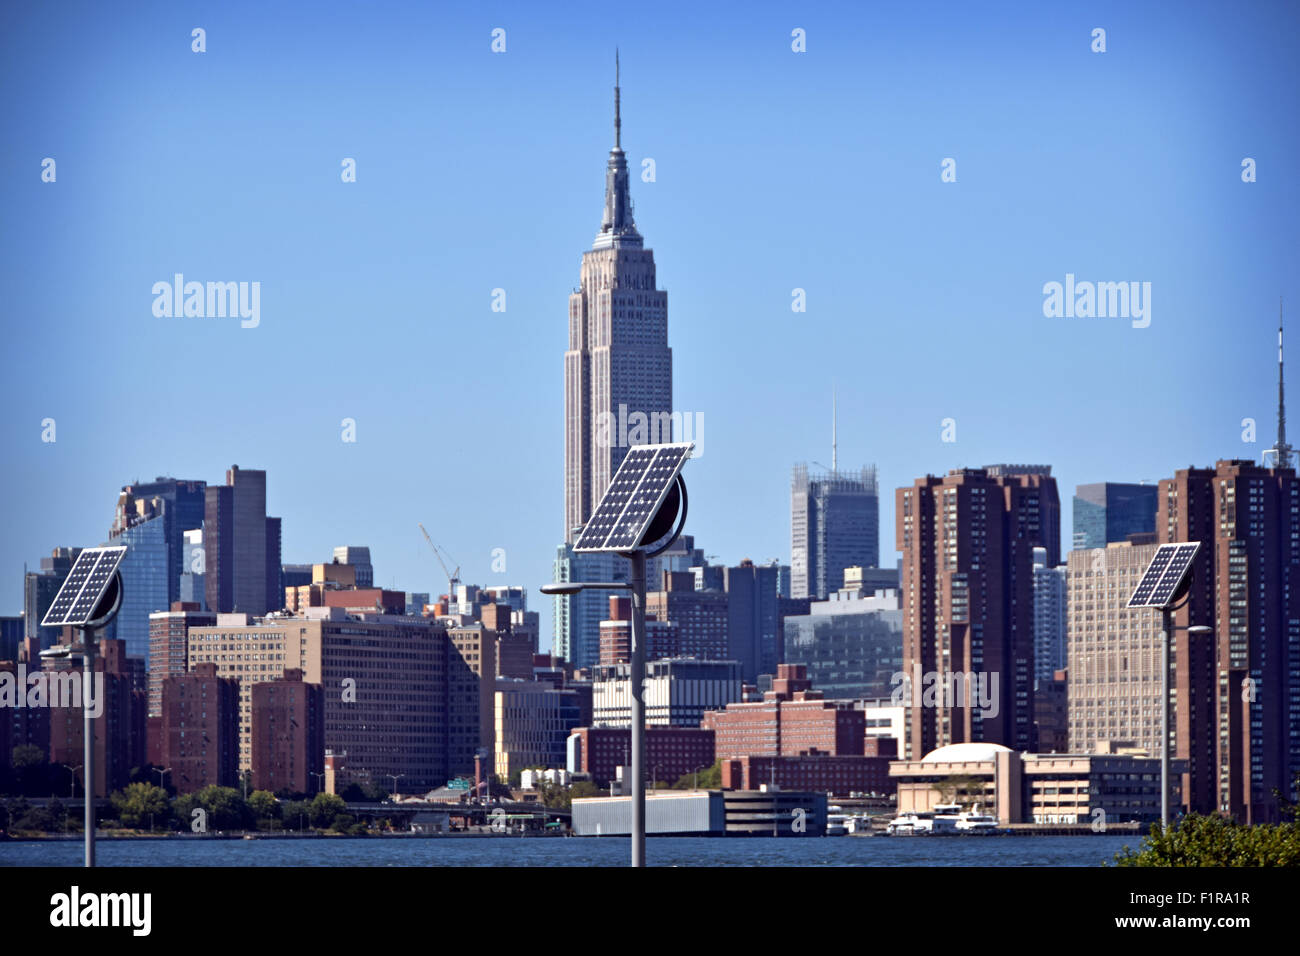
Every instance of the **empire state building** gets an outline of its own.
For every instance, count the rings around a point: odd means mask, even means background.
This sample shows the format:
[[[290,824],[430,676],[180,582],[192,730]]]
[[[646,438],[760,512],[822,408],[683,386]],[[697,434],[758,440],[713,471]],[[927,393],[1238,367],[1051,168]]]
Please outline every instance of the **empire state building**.
[[[603,220],[591,249],[583,253],[579,288],[569,298],[569,342],[565,357],[565,541],[571,543],[595,509],[627,451],[618,423],[639,412],[652,422],[667,421],[672,408],[672,354],[667,342],[667,292],[657,289],[653,251],[646,248],[634,222],[627,161],[621,146],[620,93],[616,59],[614,142],[607,164]]]

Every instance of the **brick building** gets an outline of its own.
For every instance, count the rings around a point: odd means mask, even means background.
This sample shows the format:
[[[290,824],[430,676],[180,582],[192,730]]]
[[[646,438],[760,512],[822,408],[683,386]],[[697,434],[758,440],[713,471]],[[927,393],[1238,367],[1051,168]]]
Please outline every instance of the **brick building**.
[[[892,758],[885,756],[836,756],[825,754],[806,754],[795,756],[748,755],[728,758],[721,760],[721,785],[724,789],[757,790],[762,784],[774,784],[780,790],[826,792],[838,797],[847,797],[853,793],[893,794],[898,784],[888,773]]]
[[[771,690],[766,692],[762,701],[730,704],[723,710],[706,712],[701,726],[715,731],[715,753],[722,758],[756,755],[794,756],[815,753],[842,756],[862,756],[865,734],[864,712],[849,701],[829,701],[822,699],[820,692],[812,690],[803,665],[780,664]]]
[[[709,768],[715,762],[714,733],[710,730],[686,727],[648,726],[646,730],[646,768],[650,779],[672,784],[686,774]],[[567,768],[572,774],[587,773],[598,786],[608,786],[616,777],[617,766],[630,766],[631,733],[629,728],[599,727],[582,727],[574,730],[567,740]]]
[[[104,796],[129,784],[131,770],[144,764],[146,755],[146,693],[136,689],[127,659],[125,642],[117,639],[97,640],[99,653],[95,661],[95,677],[102,676],[103,684],[95,693],[102,694],[101,712],[93,720],[95,743],[95,776],[93,787],[96,796]],[[72,706],[51,706],[49,720],[49,759],[52,764],[79,765],[84,762],[84,722],[81,702],[79,698]]]
[[[220,677],[215,662],[197,663],[188,673],[169,677],[162,682],[161,723],[162,754],[164,766],[171,768],[170,781],[178,793],[190,793],[212,785],[237,786],[239,771],[239,680],[232,678]]]
[[[216,624],[216,615],[203,611],[198,603],[178,601],[171,603],[169,611],[152,612],[149,617],[150,660],[148,674],[148,713],[151,717],[161,715],[162,682],[168,677],[182,675],[188,670],[188,628],[194,626],[211,626]]]
[[[288,668],[276,679],[255,684],[252,689],[252,771],[254,788],[271,792],[310,793],[314,790],[312,775],[323,773],[325,744],[324,718],[325,706],[321,684],[305,683],[301,669]]]
[[[915,758],[951,743],[987,741],[1030,752],[1034,746],[1034,651],[1033,548],[1044,547],[1047,567],[1059,566],[1060,505],[1056,484],[1048,466],[993,465],[978,469],[958,469],[941,478],[929,475],[896,492],[896,548],[902,552],[903,670],[908,676],[977,674],[997,691],[990,706],[979,707],[968,697],[911,705],[903,757]]]

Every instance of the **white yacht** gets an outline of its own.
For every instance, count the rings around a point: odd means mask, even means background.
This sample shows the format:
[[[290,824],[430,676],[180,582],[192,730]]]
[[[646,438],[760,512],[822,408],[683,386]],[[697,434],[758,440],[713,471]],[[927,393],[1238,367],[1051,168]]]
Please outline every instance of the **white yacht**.
[[[934,814],[926,811],[908,811],[900,814],[886,826],[886,834],[892,836],[923,836],[931,834],[934,822]]]
[[[980,834],[997,832],[996,818],[978,812],[978,807],[971,811],[963,811],[959,804],[939,804],[929,811],[909,811],[899,814],[886,828],[886,834],[894,836],[911,836],[915,835],[934,836]]]
[[[957,830],[964,834],[991,835],[999,832],[998,818],[981,812],[978,803],[973,809],[959,814],[956,825]]]

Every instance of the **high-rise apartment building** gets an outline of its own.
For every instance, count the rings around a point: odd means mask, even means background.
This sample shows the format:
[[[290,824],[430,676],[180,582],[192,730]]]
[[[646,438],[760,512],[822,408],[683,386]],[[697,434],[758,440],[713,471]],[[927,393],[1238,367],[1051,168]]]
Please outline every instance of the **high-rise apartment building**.
[[[150,661],[148,672],[148,716],[153,717],[162,715],[162,682],[167,678],[181,676],[188,671],[188,631],[190,627],[215,626],[216,615],[201,610],[197,602],[173,602],[169,610],[155,612],[149,615]]]
[[[1056,671],[1065,668],[1067,655],[1067,605],[1066,566],[1051,567],[1047,565],[1047,548],[1033,548],[1033,593],[1034,615],[1035,682],[1051,681]]]
[[[822,599],[844,586],[844,569],[853,566],[876,567],[879,563],[879,506],[876,470],[873,466],[854,471],[834,470],[810,474],[805,464],[794,467],[791,489],[791,592],[793,597]]]
[[[102,689],[97,687],[99,714],[92,717],[95,750],[93,792],[97,797],[107,797],[112,791],[124,788],[131,781],[131,771],[146,762],[146,692],[136,689],[124,642],[118,639],[106,638],[98,641],[100,654],[95,661],[95,677],[103,680]],[[49,763],[75,767],[84,763],[84,717],[81,700],[74,700],[70,707],[67,700],[53,702],[49,709]],[[81,666],[65,661],[56,670],[79,670]],[[84,769],[78,776],[85,785]]]
[[[1050,567],[1059,563],[1059,497],[1048,466],[1000,466],[955,470],[942,478],[928,476],[896,491],[897,547],[902,553],[903,669],[912,684],[903,759],[917,759],[942,745],[965,742],[992,742],[1023,751],[1033,751],[1033,687],[1034,663],[1033,548],[1044,547]],[[927,695],[919,681],[945,692]]]
[[[270,616],[254,620],[243,614],[219,615],[216,627],[189,628],[189,667],[205,662],[217,663],[219,675],[240,679],[240,768],[252,769],[252,686],[282,677],[288,669],[302,670],[306,682],[323,685],[326,748],[348,755],[347,770],[363,782],[384,783],[388,773],[404,774],[403,786],[432,788],[447,782],[450,649],[444,627],[432,621],[395,615],[351,614],[340,608],[309,608],[302,617]]]
[[[1128,611],[1126,604],[1158,548],[1156,544],[1137,545],[1127,542],[1113,542],[1100,548],[1072,550],[1067,561],[1068,617],[1068,667],[1067,681],[1069,750],[1073,753],[1091,753],[1107,741],[1124,741],[1154,757],[1160,756],[1160,615],[1148,610]]]
[[[313,776],[324,773],[324,695],[321,685],[306,682],[300,669],[286,668],[277,679],[256,683],[251,690],[252,787],[274,793],[309,793],[315,790]]]
[[[1151,485],[1106,482],[1078,485],[1073,500],[1073,548],[1078,549],[1091,549],[1104,548],[1107,543],[1125,541],[1130,534],[1154,533],[1158,487]]]
[[[280,522],[278,518],[268,518],[266,512],[266,472],[259,470],[240,469],[236,464],[226,472],[226,485],[206,487],[205,494],[204,547],[205,551],[205,587],[208,609],[218,613],[240,613],[259,615],[282,607],[280,580],[281,558]]]
[[[616,76],[614,142],[607,164],[604,211],[600,229],[591,249],[583,254],[579,288],[569,298],[569,339],[565,359],[565,540],[570,543],[592,514],[631,444],[671,440],[672,356],[667,337],[667,293],[657,289],[653,251],[646,248],[634,222],[627,161],[621,146],[620,90]],[[637,416],[644,418],[643,437],[636,431]],[[596,658],[594,642],[587,663]]]
[[[1214,628],[1213,638],[1176,629],[1173,647],[1175,755],[1188,763],[1183,792],[1192,810],[1225,813],[1251,823],[1278,819],[1279,810],[1274,791],[1296,800],[1296,776],[1300,771],[1300,482],[1292,468],[1266,468],[1247,460],[1219,460],[1214,468],[1187,468],[1160,482],[1156,531],[1161,542],[1201,541],[1188,600],[1174,615],[1175,626],[1208,625]]]
[[[205,662],[197,665],[187,673],[168,677],[161,683],[161,718],[162,758],[165,766],[170,768],[170,781],[179,793],[191,793],[209,786],[236,786],[238,781],[239,761],[239,682],[236,678],[218,676],[217,663]]]

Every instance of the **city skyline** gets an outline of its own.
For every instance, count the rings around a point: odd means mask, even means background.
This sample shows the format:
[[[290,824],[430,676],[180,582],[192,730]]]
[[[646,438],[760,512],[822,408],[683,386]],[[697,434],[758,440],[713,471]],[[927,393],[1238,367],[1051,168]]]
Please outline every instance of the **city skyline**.
[[[359,73],[343,96],[292,87],[312,104],[295,135],[194,155],[161,130],[128,148],[93,125],[71,140],[51,109],[5,105],[7,126],[60,162],[57,182],[39,182],[39,156],[5,156],[4,198],[44,259],[6,238],[6,253],[32,268],[15,283],[14,348],[24,352],[57,341],[65,362],[113,385],[116,403],[90,401],[92,382],[53,377],[29,363],[4,380],[7,492],[25,502],[0,553],[11,571],[0,590],[8,614],[22,609],[18,571],[59,547],[105,541],[117,488],[158,474],[216,482],[231,462],[267,472],[267,512],[283,517],[284,562],[324,561],[342,541],[370,547],[381,586],[441,593],[441,573],[418,533],[417,520],[462,564],[464,581],[528,586],[547,642],[550,607],[534,591],[550,577],[561,466],[563,295],[594,224],[596,156],[608,151],[608,56],[621,44],[629,166],[655,158],[657,181],[637,183],[638,225],[654,235],[662,289],[672,289],[677,410],[704,415],[703,457],[692,465],[690,534],[723,564],[789,558],[789,467],[828,454],[832,377],[838,391],[840,461],[875,462],[885,491],[959,467],[1014,460],[1050,463],[1064,496],[1082,483],[1154,481],[1228,457],[1258,461],[1275,433],[1274,313],[1278,292],[1295,299],[1296,271],[1278,240],[1297,209],[1295,186],[1282,172],[1296,134],[1270,121],[1297,76],[1276,38],[1252,23],[1249,56],[1232,17],[1199,8],[1198,32],[1151,32],[1148,12],[1107,11],[1111,49],[1091,54],[1088,20],[1035,11],[975,52],[940,34],[931,77],[894,58],[864,20],[841,32],[830,18],[763,9],[710,61],[707,37],[671,37],[701,55],[681,77],[653,66],[670,33],[656,27],[566,35],[514,13],[506,54],[489,53],[489,23],[454,11],[449,67],[412,51],[392,68],[413,80],[391,122],[365,115],[379,88]],[[124,38],[170,52],[107,84],[97,105],[128,126],[145,116],[122,104],[144,82],[159,109],[180,110],[182,142],[211,122],[251,134],[277,114],[247,100],[239,58],[289,35],[285,20],[253,40],[238,9],[210,16],[208,53],[190,53],[188,18],[124,24]],[[149,286],[174,274],[264,284],[259,327],[152,315]],[[1043,316],[1042,284],[1071,276],[1153,282],[1152,325]],[[981,105],[997,90],[1030,99],[1022,115],[964,117],[977,92],[952,92],[970,58],[1003,44],[1019,59],[976,80]],[[428,76],[462,97],[446,106],[468,161],[455,165],[417,122]],[[1179,102],[1158,77],[1186,60],[1216,63],[1224,89],[1177,72]],[[89,56],[106,40],[94,10],[59,40]],[[16,68],[49,51],[50,38],[5,57],[4,77],[22,90],[30,80]],[[862,176],[836,185],[821,181],[827,143]],[[216,94],[192,71],[165,92],[154,74],[197,65],[222,77]],[[1066,116],[1099,114],[1113,121],[1079,143]],[[1085,202],[1136,214],[1149,228],[1097,221]],[[1060,69],[1048,91],[1021,88],[1046,61]],[[909,37],[929,24],[888,13],[887,28]],[[212,234],[187,232],[176,208],[193,208]],[[248,189],[222,210],[206,204],[232,183]],[[395,235],[369,251],[377,224],[396,216]],[[1050,207],[1078,191],[1081,222]],[[882,494],[880,538],[894,527],[892,495]],[[453,231],[468,250],[494,254],[464,261],[445,241]],[[1170,109],[1158,133],[1143,122],[1154,102]],[[366,33],[352,42],[363,61],[383,45]],[[1260,160],[1259,182],[1240,181],[1242,156]],[[340,159],[356,156],[358,182],[338,181]],[[1115,98],[1132,83],[1143,97],[1127,114]],[[789,30],[807,28],[808,53],[790,51]],[[1250,59],[1263,78],[1246,83],[1232,58]],[[291,62],[320,67],[310,47],[291,48]],[[941,182],[941,160],[956,156],[957,182]],[[793,288],[807,291],[807,313],[791,313]],[[1256,442],[1242,442],[1243,418],[1255,419]],[[45,418],[55,419],[56,442],[41,442]],[[490,309],[498,287],[510,303],[503,314]],[[865,66],[853,41],[882,55]],[[253,220],[270,235],[250,238],[241,224]],[[1188,191],[1203,201],[1195,216],[1182,205]],[[492,571],[495,548],[505,549],[506,571]],[[1014,228],[995,220],[1019,204]],[[1041,49],[1016,47],[1031,31]],[[340,439],[352,419],[357,442]]]

